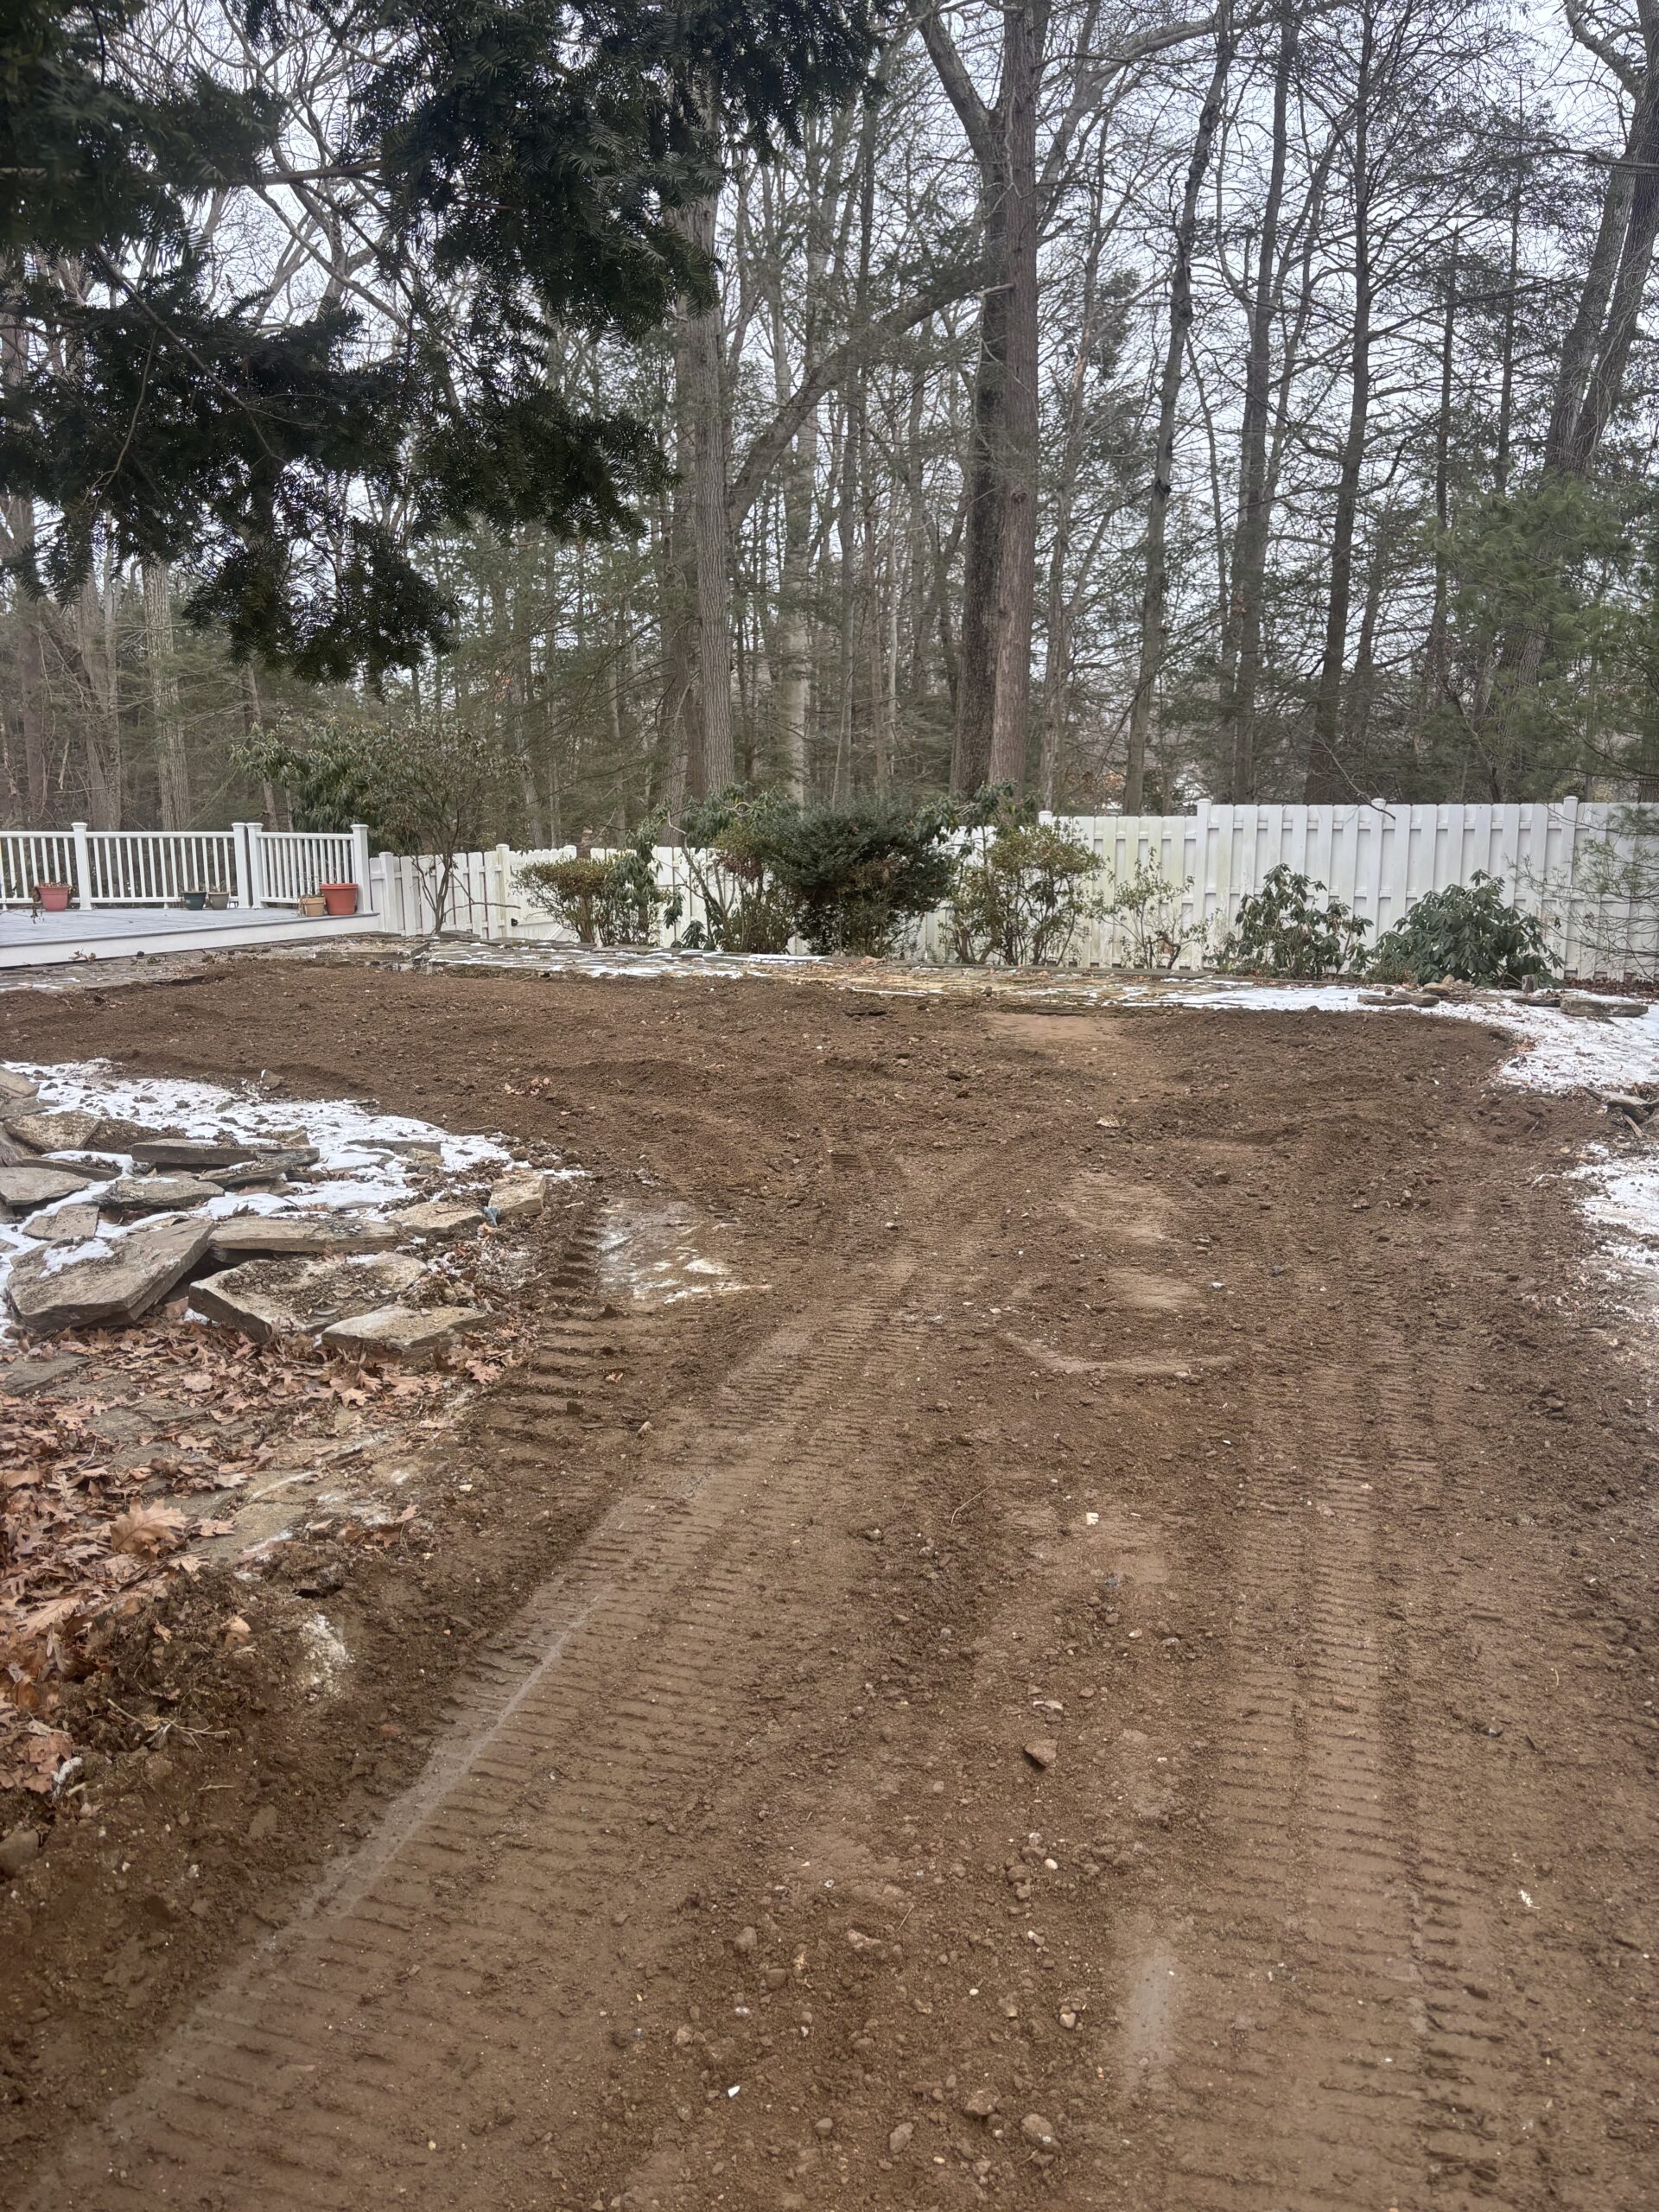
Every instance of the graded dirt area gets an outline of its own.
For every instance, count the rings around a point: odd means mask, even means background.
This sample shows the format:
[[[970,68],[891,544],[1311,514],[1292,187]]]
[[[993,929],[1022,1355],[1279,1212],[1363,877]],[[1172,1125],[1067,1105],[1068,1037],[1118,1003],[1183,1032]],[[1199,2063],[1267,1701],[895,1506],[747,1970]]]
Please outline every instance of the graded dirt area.
[[[35,2208],[488,2208],[841,2212],[979,2202],[1198,2212],[1640,2208],[1654,2201],[1653,2046],[1652,1344],[1596,1301],[1561,1170],[1592,1125],[1590,1107],[1491,1087],[1507,1045],[1478,1026],[1403,1015],[1033,1014],[771,982],[618,982],[271,965],[179,985],[0,1001],[0,1053],[226,1077],[248,1074],[561,1147],[594,1172],[568,1218],[533,1358],[480,1402],[454,1447],[468,1502],[434,1557],[384,1563],[358,1596],[377,1662],[348,1698],[309,1720],[272,1685],[162,1777],[177,1879],[112,1994],[73,1937],[138,1883],[135,1821],[54,1847],[30,1883],[28,2002],[10,2012],[12,2203]],[[664,1218],[692,1223],[741,1290],[639,1315],[599,1271]]]

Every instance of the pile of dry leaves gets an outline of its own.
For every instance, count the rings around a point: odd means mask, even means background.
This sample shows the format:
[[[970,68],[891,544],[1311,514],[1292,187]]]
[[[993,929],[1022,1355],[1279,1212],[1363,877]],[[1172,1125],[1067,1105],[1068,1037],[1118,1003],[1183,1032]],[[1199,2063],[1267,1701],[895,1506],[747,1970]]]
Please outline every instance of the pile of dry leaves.
[[[63,1723],[62,1689],[89,1669],[89,1633],[97,1625],[130,1618],[165,1596],[175,1578],[201,1573],[194,1541],[232,1533],[232,1522],[203,1516],[202,1509],[252,1481],[281,1440],[328,1432],[345,1409],[382,1398],[422,1410],[459,1378],[454,1374],[385,1375],[322,1353],[303,1339],[278,1340],[261,1345],[177,1321],[119,1333],[91,1332],[54,1347],[86,1354],[86,1364],[52,1395],[8,1396],[0,1367],[0,1788],[52,1795],[73,1770],[73,1743]],[[473,1357],[463,1371],[474,1382],[493,1380],[495,1365]]]

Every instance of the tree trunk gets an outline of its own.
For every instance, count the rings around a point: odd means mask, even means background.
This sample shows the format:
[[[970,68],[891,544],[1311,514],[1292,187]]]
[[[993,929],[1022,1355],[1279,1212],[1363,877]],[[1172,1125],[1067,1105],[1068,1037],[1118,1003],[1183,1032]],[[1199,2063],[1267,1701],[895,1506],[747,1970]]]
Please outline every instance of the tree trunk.
[[[191,828],[194,819],[174,645],[169,575],[165,563],[145,563],[143,576],[146,664],[155,736],[161,825],[165,830],[180,831]]]
[[[728,508],[729,433],[724,388],[721,309],[717,292],[709,307],[691,315],[687,327],[686,364],[690,376],[690,415],[693,435],[692,521],[698,627],[697,664],[704,788],[715,792],[733,783],[735,772],[732,715],[731,565]],[[713,265],[719,195],[712,194],[694,203],[688,212],[688,234]]]
[[[1224,11],[1218,25],[1215,60],[1189,160],[1180,215],[1174,234],[1167,335],[1160,385],[1160,401],[1148,514],[1138,669],[1129,720],[1123,811],[1136,816],[1142,809],[1147,741],[1153,699],[1164,655],[1167,591],[1166,523],[1173,484],[1174,448],[1184,363],[1192,315],[1192,264],[1200,199],[1233,50],[1230,14]]]
[[[1353,552],[1371,391],[1370,353],[1374,282],[1370,246],[1370,196],[1373,184],[1369,157],[1372,63],[1375,44],[1375,20],[1368,6],[1363,15],[1354,112],[1352,169],[1354,259],[1354,311],[1351,334],[1350,411],[1340,458],[1332,535],[1330,583],[1321,667],[1314,702],[1313,737],[1303,796],[1308,805],[1333,804],[1352,792],[1352,779],[1340,760],[1340,714],[1353,581]]]
[[[684,798],[706,795],[701,704],[697,684],[700,634],[697,589],[696,535],[693,521],[696,440],[692,401],[695,373],[691,360],[690,315],[682,304],[674,323],[673,403],[677,478],[671,492],[666,531],[663,606],[663,685],[659,714],[659,741],[665,764],[665,793],[671,811],[675,813]]]
[[[957,644],[957,695],[950,778],[953,791],[971,792],[989,780],[992,745],[994,670],[994,628],[1003,496],[1000,471],[1009,295],[1005,242],[1007,194],[999,179],[982,187],[982,228],[988,283],[981,309],[970,429],[963,587]]]
[[[1005,10],[1001,117],[1007,154],[1007,210],[1003,238],[1007,300],[1001,380],[1001,505],[993,639],[989,779],[1022,791],[1026,775],[1035,588],[1039,423],[1039,203],[1036,166],[1037,103],[1041,79],[1046,14],[1028,6]]]
[[[1271,346],[1279,232],[1287,163],[1289,93],[1300,32],[1297,0],[1281,0],[1274,90],[1269,177],[1262,209],[1255,277],[1249,302],[1243,404],[1241,423],[1238,506],[1230,569],[1229,620],[1224,645],[1220,728],[1230,766],[1230,796],[1235,804],[1249,803],[1255,794],[1255,722],[1262,660],[1262,607],[1270,520],[1267,484],[1267,435],[1271,391]]]
[[[1577,311],[1563,348],[1546,444],[1545,467],[1556,473],[1582,476],[1590,471],[1609,419],[1622,397],[1625,373],[1659,235],[1659,56],[1645,71],[1633,102],[1623,160],[1611,165],[1601,216]]]
[[[972,790],[988,779],[1021,789],[1025,779],[1035,588],[1039,427],[1039,249],[1040,218],[1036,152],[1037,115],[1049,17],[1047,0],[1016,0],[1003,10],[999,90],[995,107],[988,107],[976,91],[938,14],[925,15],[919,27],[943,85],[962,121],[977,165],[985,267],[968,467],[969,489],[951,780],[956,790]]]
[[[1445,699],[1448,690],[1447,639],[1449,574],[1447,537],[1450,518],[1450,461],[1459,239],[1454,232],[1446,280],[1446,299],[1442,320],[1439,392],[1434,447],[1434,501],[1436,531],[1433,556],[1433,594],[1425,651],[1420,712],[1431,711]]]

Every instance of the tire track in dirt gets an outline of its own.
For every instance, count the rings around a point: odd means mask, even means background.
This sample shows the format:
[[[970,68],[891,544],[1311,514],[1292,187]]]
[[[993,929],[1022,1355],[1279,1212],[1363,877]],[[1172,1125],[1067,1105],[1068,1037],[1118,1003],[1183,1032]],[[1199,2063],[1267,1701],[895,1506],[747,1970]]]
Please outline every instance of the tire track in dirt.
[[[704,1408],[687,1407],[663,1422],[649,1470],[480,1662],[422,1777],[292,1923],[194,2016],[141,2083],[28,2200],[82,2208],[173,2202],[353,2208],[403,2185],[436,2202],[429,2142],[447,2152],[486,2131],[493,2054],[535,2049],[566,2020],[596,2007],[630,1942],[618,1904],[673,1871],[676,1834],[698,1824],[713,1761],[741,1758],[747,1701],[777,1656],[746,1634],[758,1600],[810,1619],[824,1603],[822,1562],[809,1572],[802,1554],[821,1491],[886,1420],[883,1394],[861,1387],[909,1274],[899,1261],[842,1274],[830,1312],[774,1330]],[[569,1318],[543,1365],[561,1398],[629,1325]],[[534,1417],[536,1383],[515,1384],[520,1414]]]
[[[1440,1809],[1458,1803],[1445,1719],[1414,1704],[1408,1629],[1389,1617],[1388,1557],[1412,1548],[1401,1520],[1411,1487],[1443,1481],[1438,1460],[1421,1443],[1431,1408],[1406,1348],[1382,1318],[1363,1356],[1333,1363],[1315,1395],[1291,1385],[1255,1389],[1253,1431],[1274,1456],[1257,1467],[1232,1573],[1237,1590],[1228,1709],[1220,1730],[1209,1848],[1218,1859],[1191,1948],[1173,2108],[1176,2182],[1167,2201],[1185,2212],[1332,2212],[1374,2199],[1392,2207],[1502,2208],[1535,2202],[1535,2163],[1524,2147],[1500,2160],[1492,2140],[1492,2118],[1516,2098],[1492,2006],[1494,1943],[1464,1838],[1440,1826]]]

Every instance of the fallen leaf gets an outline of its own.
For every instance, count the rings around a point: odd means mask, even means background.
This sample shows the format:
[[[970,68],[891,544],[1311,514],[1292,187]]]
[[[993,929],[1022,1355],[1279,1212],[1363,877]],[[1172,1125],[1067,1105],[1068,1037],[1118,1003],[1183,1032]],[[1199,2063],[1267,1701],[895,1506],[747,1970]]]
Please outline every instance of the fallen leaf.
[[[181,1538],[187,1524],[187,1516],[174,1507],[138,1505],[133,1506],[115,1517],[110,1524],[110,1542],[115,1551],[137,1554],[161,1550]]]

